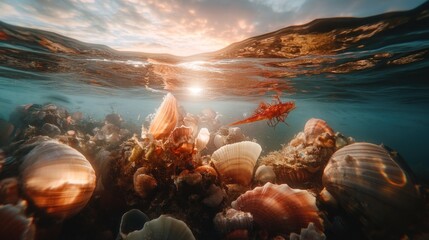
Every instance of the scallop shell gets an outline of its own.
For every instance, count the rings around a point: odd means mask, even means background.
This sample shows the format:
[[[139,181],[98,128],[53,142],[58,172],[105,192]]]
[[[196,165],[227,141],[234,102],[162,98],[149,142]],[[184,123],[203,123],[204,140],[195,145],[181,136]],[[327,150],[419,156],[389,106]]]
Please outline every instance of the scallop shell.
[[[307,144],[312,144],[314,141],[320,134],[324,133],[328,133],[332,136],[334,136],[334,132],[330,126],[323,120],[322,119],[310,118],[306,123],[304,127],[304,134],[305,132]]]
[[[161,105],[157,111],[155,116],[150,125],[148,132],[153,135],[154,139],[161,139],[169,136],[171,132],[176,126],[178,119],[179,113],[178,115],[177,104],[175,97],[169,92],[164,99]]]
[[[249,185],[251,181],[254,167],[259,156],[262,150],[261,146],[257,143],[248,141],[240,142],[239,143],[229,144],[222,147],[217,150],[212,154],[212,158],[216,169],[219,173],[220,177],[224,183],[235,183],[243,185]]]
[[[49,140],[40,143],[27,154],[24,158],[20,169],[24,192],[38,208],[45,210],[46,213],[54,217],[63,218],[69,217],[79,212],[87,204],[91,197],[96,184],[96,177],[95,172],[88,160],[78,151],[66,145],[53,140]]]
[[[138,168],[133,177],[134,190],[140,197],[144,198],[154,190],[157,186],[157,182],[155,178],[147,174],[146,175],[147,169],[143,167],[140,168],[139,169]]]
[[[406,225],[407,221],[415,220],[422,206],[420,197],[415,187],[408,174],[396,163],[385,149],[375,144],[361,142],[351,144],[344,147],[334,153],[324,171],[323,178],[323,184],[329,192],[346,212],[360,220],[363,226],[369,227],[366,232],[371,232],[371,228],[378,229],[396,229]]]
[[[182,221],[165,215],[162,215],[158,218],[150,221],[145,224],[142,230],[129,233],[125,240],[140,240],[144,239],[157,240],[195,240],[195,238],[190,230],[186,224]]]
[[[202,151],[207,145],[210,139],[210,133],[208,129],[206,128],[201,128],[199,132],[195,141],[195,147],[196,147],[198,151]]]
[[[305,190],[295,189],[290,188],[287,184],[278,185],[269,183],[267,183],[262,187],[258,187],[241,195],[237,200],[231,203],[233,208],[241,211],[250,212],[253,216],[254,220],[258,225],[272,234],[298,232],[302,228],[307,227],[310,222],[313,222],[319,230],[323,230],[322,221],[318,214],[318,210],[315,197]]]

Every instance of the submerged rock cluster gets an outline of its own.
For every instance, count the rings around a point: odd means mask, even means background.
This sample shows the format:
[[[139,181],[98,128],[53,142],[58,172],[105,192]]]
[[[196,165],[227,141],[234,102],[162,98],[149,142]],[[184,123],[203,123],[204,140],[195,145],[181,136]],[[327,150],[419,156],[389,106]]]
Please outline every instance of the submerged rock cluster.
[[[208,109],[197,115],[185,112],[172,94],[167,94],[156,113],[150,117],[150,123],[141,127],[126,123],[119,114],[111,113],[102,122],[84,117],[82,113],[72,113],[54,104],[22,106],[12,113],[9,121],[2,121],[0,161],[0,222],[7,218],[18,227],[12,228],[6,224],[0,226],[0,235],[8,239],[79,239],[83,238],[102,239],[327,239],[385,239],[406,237],[420,240],[429,235],[427,188],[421,186],[398,155],[386,147],[360,142],[334,131],[324,120],[313,118],[308,120],[303,130],[280,149],[261,156],[262,148],[255,140],[251,141],[238,127],[229,128],[222,125],[216,112]]]

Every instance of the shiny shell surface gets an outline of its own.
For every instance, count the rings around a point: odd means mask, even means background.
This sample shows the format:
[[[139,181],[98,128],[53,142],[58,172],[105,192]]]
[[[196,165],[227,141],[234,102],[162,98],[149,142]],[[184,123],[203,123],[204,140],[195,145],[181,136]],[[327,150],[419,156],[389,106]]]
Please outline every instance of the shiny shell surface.
[[[334,136],[334,132],[330,126],[324,120],[315,118],[310,118],[306,123],[304,127],[304,131],[306,138],[307,144],[312,144],[317,137],[321,134],[323,133],[327,133],[331,135],[332,136]]]
[[[195,240],[195,238],[185,222],[166,215],[162,215],[158,218],[145,223],[144,227],[140,231],[136,231],[129,233],[125,240],[140,240],[144,239],[151,240]]]
[[[153,135],[154,139],[161,139],[169,136],[173,129],[176,127],[178,119],[179,114],[177,108],[177,102],[174,96],[169,92],[164,99],[162,103],[158,109],[155,116],[150,125],[148,132]]]
[[[38,208],[43,209],[49,215],[60,218],[65,218],[73,215],[77,213],[84,207],[90,199],[94,190],[96,183],[96,177],[95,172],[88,160],[78,151],[66,145],[53,140],[49,140],[40,143],[25,156],[20,169],[24,192]]]
[[[346,146],[335,152],[332,156],[324,171],[323,178],[323,184],[329,192],[346,212],[359,219],[363,225],[384,229],[400,227],[417,216],[417,210],[420,206],[420,198],[413,183],[406,172],[397,164],[383,147],[374,144],[362,142],[358,142]]]
[[[212,159],[214,163],[216,169],[219,173],[220,177],[224,183],[234,183],[244,185],[249,185],[252,179],[252,176],[256,162],[262,150],[261,146],[254,142],[248,141],[238,142],[239,143],[229,144],[224,146],[215,151],[212,155]]]
[[[250,212],[253,216],[254,220],[258,225],[272,234],[298,232],[303,228],[307,227],[310,222],[313,222],[318,229],[323,230],[322,221],[319,216],[315,197],[305,190],[295,189],[290,188],[287,184],[278,185],[276,184],[267,183],[262,187],[258,187],[243,194],[239,197],[231,204],[234,209],[240,210],[246,212]]]

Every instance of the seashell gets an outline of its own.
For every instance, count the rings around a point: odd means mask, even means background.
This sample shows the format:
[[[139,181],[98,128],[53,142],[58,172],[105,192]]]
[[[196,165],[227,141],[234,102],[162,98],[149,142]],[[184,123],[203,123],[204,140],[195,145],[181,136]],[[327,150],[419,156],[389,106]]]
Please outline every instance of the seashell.
[[[226,183],[235,183],[243,185],[249,185],[251,181],[254,167],[259,156],[262,150],[261,146],[258,143],[247,141],[226,145],[220,148],[213,153],[212,157],[215,167],[219,174],[221,179]]]
[[[187,113],[185,117],[184,115],[183,121],[184,125],[192,129],[193,136],[196,137],[198,132],[198,117],[195,116],[189,113]]]
[[[192,129],[184,126],[180,126],[182,127],[176,127],[172,132],[169,138],[170,143],[173,145],[172,151],[177,154],[184,153],[192,153],[194,148],[194,139],[192,133]]]
[[[195,171],[198,172],[202,175],[208,176],[212,176],[214,179],[215,180],[218,176],[218,175],[215,169],[209,165],[203,165],[196,168]]]
[[[133,177],[134,189],[137,194],[141,197],[144,198],[148,196],[157,186],[157,182],[155,178],[147,174],[146,175],[147,169],[144,167],[142,167],[137,169]]]
[[[311,182],[314,176],[314,174],[308,171],[307,168],[303,167],[299,167],[289,166],[285,164],[286,165],[274,165],[272,166],[273,170],[276,175],[276,182],[279,184],[287,183],[290,187],[301,187],[305,185],[306,183]]]
[[[161,105],[157,111],[155,116],[150,125],[148,132],[153,135],[154,139],[160,139],[168,137],[173,129],[175,128],[177,123],[179,114],[177,108],[177,103],[175,97],[169,92],[164,99]]]
[[[334,136],[326,132],[325,132],[316,137],[316,138],[314,141],[315,146],[327,148],[334,148],[336,145],[336,140]]]
[[[125,240],[140,240],[144,239],[159,240],[195,240],[195,238],[190,230],[186,224],[182,221],[162,214],[159,218],[146,222],[142,230],[129,233]]]
[[[255,181],[256,182],[260,184],[264,184],[268,182],[275,183],[276,179],[276,175],[274,171],[272,166],[260,165],[257,169],[255,173],[254,179]]]
[[[307,227],[310,222],[313,222],[319,230],[323,230],[322,221],[318,214],[318,210],[315,197],[305,190],[295,189],[290,188],[287,184],[278,185],[269,183],[267,183],[262,187],[257,187],[254,189],[243,194],[230,204],[234,209],[249,212],[253,215],[254,221],[261,227],[265,229],[272,234],[297,232],[302,228]]]
[[[301,232],[299,235],[295,233],[291,233],[289,237],[290,240],[325,240],[326,238],[325,234],[318,231],[317,230],[314,224],[315,223],[309,223],[308,227],[307,228],[303,228],[302,227]]]
[[[241,211],[231,208],[228,209],[223,211],[224,212],[217,213],[213,220],[214,225],[216,230],[221,234],[225,234],[237,229],[242,229],[251,230],[253,227],[253,217],[251,213]]]
[[[17,240],[30,240],[35,239],[35,228],[33,224],[33,218],[28,218],[23,214],[23,210],[18,206],[16,206],[9,204],[5,205],[0,205],[0,239]]]
[[[208,129],[206,128],[201,128],[199,132],[195,141],[195,146],[197,150],[198,151],[202,151],[207,145],[210,139],[210,134]]]
[[[22,183],[24,192],[38,208],[42,209],[49,215],[60,218],[67,218],[79,212],[87,204],[91,197],[96,184],[96,177],[95,172],[88,160],[78,151],[66,145],[53,140],[48,140],[39,143],[23,158],[23,162],[20,168]]]
[[[327,133],[331,135],[332,136],[334,135],[334,131],[332,129],[325,121],[321,119],[311,118],[306,123],[304,127],[304,134],[305,132],[307,144],[313,144],[314,141],[319,135],[323,133]]]
[[[119,232],[121,239],[124,239],[130,233],[134,231],[140,230],[143,228],[144,224],[150,220],[148,216],[144,213],[137,209],[132,209],[123,214],[121,220],[119,231]]]
[[[420,197],[408,173],[403,170],[392,158],[385,149],[377,145],[363,142],[348,145],[335,152],[331,158],[323,173],[323,184],[327,190],[347,213],[357,218],[363,225],[367,233],[372,234],[374,230],[378,230],[383,229],[387,231],[400,229],[406,226],[410,221],[418,219],[419,213],[422,209],[422,205]]]
[[[213,139],[213,142],[216,148],[217,149],[218,149],[226,144],[227,135],[223,135],[218,133],[216,133]]]

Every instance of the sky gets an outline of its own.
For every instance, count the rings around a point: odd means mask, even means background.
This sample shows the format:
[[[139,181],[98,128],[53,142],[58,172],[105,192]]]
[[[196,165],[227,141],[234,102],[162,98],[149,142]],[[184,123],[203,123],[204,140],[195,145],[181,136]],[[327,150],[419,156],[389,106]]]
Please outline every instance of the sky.
[[[0,0],[0,20],[10,24],[52,31],[85,42],[103,44],[118,50],[158,53],[166,53],[183,56],[218,50],[232,43],[240,41],[250,37],[270,32],[292,25],[297,25],[306,23],[317,18],[336,17],[364,17],[391,11],[408,10],[422,4],[426,0],[31,0]]]

